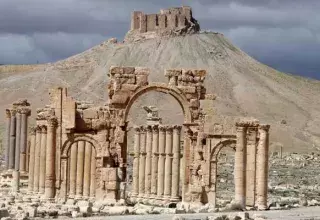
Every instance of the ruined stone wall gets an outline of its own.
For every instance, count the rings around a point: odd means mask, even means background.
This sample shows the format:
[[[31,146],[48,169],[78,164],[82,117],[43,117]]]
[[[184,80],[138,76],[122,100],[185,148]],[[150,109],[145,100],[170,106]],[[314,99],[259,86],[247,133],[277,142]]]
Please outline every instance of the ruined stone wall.
[[[131,31],[137,30],[141,33],[151,32],[159,30],[159,31],[170,30],[177,28],[181,28],[192,25],[195,20],[192,16],[192,8],[184,6],[182,7],[173,8],[165,9],[161,10],[159,14],[145,14],[139,11],[132,12],[131,23]]]

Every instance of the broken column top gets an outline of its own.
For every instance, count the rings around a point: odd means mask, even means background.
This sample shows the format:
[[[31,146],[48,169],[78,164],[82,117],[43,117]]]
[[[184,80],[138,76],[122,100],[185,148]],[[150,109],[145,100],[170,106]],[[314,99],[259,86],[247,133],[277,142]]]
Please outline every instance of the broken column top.
[[[200,31],[200,26],[196,19],[193,16],[192,12],[192,8],[188,6],[184,6],[180,7],[174,7],[167,9],[161,9],[160,13],[154,14],[146,14],[140,11],[133,11],[131,19],[131,29],[126,36],[125,41],[137,41],[143,39],[153,38],[158,36],[173,35],[173,36],[178,35],[192,34]]]

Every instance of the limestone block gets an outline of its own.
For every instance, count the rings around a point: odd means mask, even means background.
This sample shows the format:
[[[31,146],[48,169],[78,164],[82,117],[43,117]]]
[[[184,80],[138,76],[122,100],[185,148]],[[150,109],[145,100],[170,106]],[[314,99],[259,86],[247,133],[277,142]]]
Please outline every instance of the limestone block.
[[[124,84],[121,86],[123,91],[132,92],[130,91],[134,91],[139,87],[136,85],[137,81],[136,83],[136,78],[134,78],[134,84]]]
[[[125,138],[125,131],[123,131],[120,129],[116,129],[115,136],[115,142],[119,143],[123,143]]]
[[[136,84],[139,86],[144,86],[148,84],[148,75],[137,75],[136,78]]]
[[[135,67],[125,67],[121,68],[123,69],[123,74],[134,74],[135,72]]]
[[[98,114],[97,109],[91,108],[84,110],[83,113],[83,118],[86,119],[96,119],[98,118]]]
[[[112,75],[110,76],[114,76],[116,74],[120,74],[121,76],[124,72],[124,68],[116,66],[111,66],[110,69],[109,73]]]
[[[26,213],[27,213],[29,217],[33,218],[36,217],[37,213],[37,207],[27,207],[26,209]]]
[[[150,73],[150,69],[149,68],[141,67],[136,67],[135,70],[135,74],[138,75],[149,75]]]
[[[0,217],[1,219],[5,217],[9,217],[9,213],[7,208],[0,208]]]
[[[111,215],[127,215],[129,212],[127,207],[125,206],[113,206],[115,207],[110,207],[108,211],[108,214]]]
[[[171,76],[178,76],[182,74],[182,70],[180,69],[169,69],[165,71],[165,76],[168,76],[166,77]]]
[[[126,104],[129,100],[129,98],[130,94],[128,92],[124,91],[118,91],[120,92],[116,92],[113,96],[111,100],[110,99],[111,104]]]
[[[200,101],[197,99],[191,99],[190,102],[190,107],[195,108],[199,108],[200,106]]]
[[[147,15],[147,31],[155,31],[157,24],[157,14],[151,14]]]
[[[191,94],[196,93],[196,87],[192,86],[178,86],[179,89],[183,91],[183,92],[187,94]]]

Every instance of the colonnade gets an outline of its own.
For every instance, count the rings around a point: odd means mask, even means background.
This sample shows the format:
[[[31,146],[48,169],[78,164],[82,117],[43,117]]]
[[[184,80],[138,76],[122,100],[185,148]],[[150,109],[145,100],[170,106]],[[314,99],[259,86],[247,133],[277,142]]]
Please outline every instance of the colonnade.
[[[29,168],[28,191],[31,194],[38,194],[43,195],[43,198],[48,199],[53,199],[55,195],[55,179],[56,173],[55,169],[56,147],[56,131],[58,123],[56,117],[51,117],[47,119],[47,124],[31,128],[30,133],[30,151]]]
[[[91,143],[83,141],[79,141],[74,143],[73,143],[69,152],[68,164],[69,170],[68,174],[69,176],[69,182],[68,186],[69,198],[84,198],[95,197],[96,179],[95,180],[96,164],[96,153],[94,148]]]
[[[235,180],[235,202],[244,208],[247,206],[256,207],[260,210],[264,210],[267,209],[268,169],[269,132],[270,125],[260,125],[257,123],[236,123],[237,135],[237,140],[235,158],[234,178]]]
[[[12,109],[6,109],[6,128],[4,146],[5,144],[5,166],[6,170],[12,172],[12,183],[13,191],[15,192],[19,191],[20,179],[20,174],[26,175],[27,169],[27,143],[28,121],[31,111],[24,102],[25,105],[14,105]]]
[[[154,126],[139,127],[135,127],[134,144],[133,176],[133,182],[132,197],[134,198],[150,200],[171,201],[175,202],[180,200],[179,189],[180,163],[180,152],[181,126],[172,126],[152,125]]]

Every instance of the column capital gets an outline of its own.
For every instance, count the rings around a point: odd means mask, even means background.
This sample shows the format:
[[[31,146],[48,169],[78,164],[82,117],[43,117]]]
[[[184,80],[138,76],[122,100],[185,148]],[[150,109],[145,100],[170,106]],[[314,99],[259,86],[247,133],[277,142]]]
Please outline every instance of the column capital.
[[[159,131],[161,132],[165,132],[167,128],[167,126],[161,125],[159,127]]]
[[[56,128],[58,126],[58,122],[57,117],[53,116],[50,116],[47,120],[48,128]]]
[[[36,127],[31,127],[29,131],[30,136],[31,135],[35,135],[36,133]]]
[[[174,125],[173,127],[174,131],[176,131],[180,133],[182,129],[182,126],[178,125]]]
[[[171,126],[167,126],[166,129],[166,133],[168,134],[172,134],[173,132],[173,127]]]
[[[152,127],[153,126],[149,125],[147,126],[146,126],[145,130],[147,131],[145,132],[151,133],[152,131]]]
[[[145,133],[146,132],[146,128],[144,126],[140,126],[140,131],[141,133]]]
[[[19,111],[21,114],[26,114],[24,115],[30,116],[31,110],[28,108],[20,108]]]
[[[159,125],[153,125],[152,128],[152,130],[156,132],[159,131]]]
[[[270,125],[266,124],[262,124],[259,126],[259,130],[262,130],[268,132],[270,128]]]
[[[41,132],[45,134],[46,132],[47,134],[47,126],[43,125],[39,127],[41,127]]]
[[[12,117],[16,117],[17,110],[15,109],[10,109],[10,112]]]
[[[5,112],[6,110],[6,118],[11,118],[11,113],[10,109],[6,109]]]
[[[236,126],[239,127],[258,127],[259,125],[259,120],[255,119],[241,119],[240,121],[236,122]]]
[[[41,126],[37,125],[35,128],[36,132],[39,133],[40,133],[42,129]]]
[[[134,130],[136,133],[140,132],[141,128],[140,126],[134,126]]]

